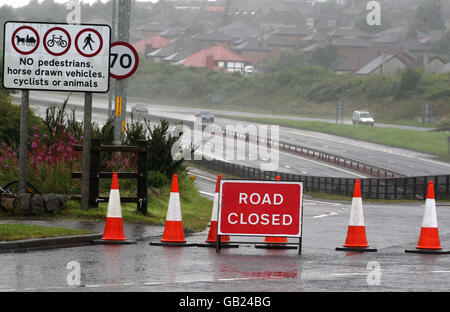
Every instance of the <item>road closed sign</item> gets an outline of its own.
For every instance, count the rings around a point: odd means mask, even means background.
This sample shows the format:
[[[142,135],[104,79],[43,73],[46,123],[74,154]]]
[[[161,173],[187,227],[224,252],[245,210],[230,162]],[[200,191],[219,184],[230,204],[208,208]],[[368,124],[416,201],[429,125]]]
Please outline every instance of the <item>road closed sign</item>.
[[[106,25],[78,25],[42,23],[6,22],[4,26],[3,69],[3,86],[8,89],[41,90],[87,92],[103,93],[109,91],[110,63],[110,27]]]
[[[218,235],[236,235],[301,237],[302,215],[302,183],[298,182],[252,181],[225,180],[221,180],[220,199],[218,222]]]

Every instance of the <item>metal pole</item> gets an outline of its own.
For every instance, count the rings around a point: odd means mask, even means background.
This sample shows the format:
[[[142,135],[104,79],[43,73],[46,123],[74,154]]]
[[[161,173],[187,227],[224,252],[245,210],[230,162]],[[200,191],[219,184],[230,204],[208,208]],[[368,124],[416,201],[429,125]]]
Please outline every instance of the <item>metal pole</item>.
[[[21,103],[21,111],[20,134],[19,159],[19,196],[26,193],[27,162],[28,163],[27,151],[28,135],[28,121],[29,99],[29,90],[22,90]]]
[[[111,32],[112,30],[111,36],[112,42],[115,42],[116,38],[116,26],[117,4],[117,0],[112,0],[112,23]],[[115,99],[115,79],[110,79],[110,89],[108,99],[108,118],[111,117],[112,113],[112,107],[113,99]]]
[[[84,131],[83,148],[83,152],[81,190],[81,196],[82,194],[81,203],[81,208],[84,210],[88,210],[89,206],[90,175],[91,149],[91,132],[92,110],[92,92],[85,92],[84,115]]]
[[[118,145],[122,144],[120,139],[122,130],[122,123],[126,120],[127,98],[127,82],[124,78],[120,80],[116,81],[116,99],[121,96],[122,106],[122,111],[121,116],[116,116],[115,120],[114,135],[114,144]],[[120,41],[129,42],[130,22],[130,17],[131,1],[127,0],[119,0],[119,7],[118,30],[118,40]]]

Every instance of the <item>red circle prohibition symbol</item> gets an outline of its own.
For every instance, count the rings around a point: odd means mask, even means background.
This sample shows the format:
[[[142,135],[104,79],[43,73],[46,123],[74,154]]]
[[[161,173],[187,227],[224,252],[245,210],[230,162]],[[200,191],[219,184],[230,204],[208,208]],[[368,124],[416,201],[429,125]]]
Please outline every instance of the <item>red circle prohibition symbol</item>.
[[[70,35],[64,28],[58,27],[53,27],[46,32],[43,39],[43,44],[46,51],[50,54],[54,56],[59,56],[63,55],[67,53],[71,46],[71,39]],[[68,38],[68,42],[66,42],[67,46],[65,50],[61,52],[57,53],[54,52],[50,50],[47,44],[47,39],[48,35],[53,31],[60,31],[64,33],[67,37]]]
[[[39,35],[37,31],[33,28],[29,26],[22,26],[17,29],[14,32],[11,39],[12,45],[15,50],[20,54],[24,55],[28,55],[33,53],[38,49],[40,41]],[[24,29],[28,29],[33,32],[36,36],[36,40],[35,47],[31,50],[27,52],[26,51],[22,51],[17,47],[15,42],[14,40],[16,36],[19,31],[23,30]]]
[[[130,44],[126,42],[119,41],[111,44],[111,49],[116,46],[124,46],[128,48],[133,54],[135,59],[135,63],[133,68],[130,72],[125,75],[115,75],[111,73],[110,74],[111,77],[118,80],[122,79],[126,79],[130,77],[137,71],[139,64],[139,56],[135,48]]]
[[[94,29],[90,28],[86,28],[78,33],[75,39],[75,47],[79,54],[85,57],[93,57],[100,53],[103,47],[103,41],[102,37],[98,31]],[[92,32],[96,34],[100,41],[99,43],[99,47],[97,51],[91,54],[87,54],[81,51],[81,50],[78,45],[78,41],[80,36],[86,32]]]

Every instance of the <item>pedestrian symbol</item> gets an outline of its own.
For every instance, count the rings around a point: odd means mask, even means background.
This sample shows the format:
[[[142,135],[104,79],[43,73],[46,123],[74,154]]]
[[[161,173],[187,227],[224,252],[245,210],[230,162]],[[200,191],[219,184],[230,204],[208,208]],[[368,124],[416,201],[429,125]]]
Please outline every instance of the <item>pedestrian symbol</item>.
[[[84,50],[89,46],[91,52],[93,49],[91,43],[95,43],[93,39],[92,40],[92,35],[90,32],[84,40],[85,46],[84,44],[83,50]]]
[[[92,28],[86,28],[78,33],[75,40],[75,46],[79,54],[85,57],[93,57],[97,55],[101,51],[103,47],[103,39],[99,32]]]

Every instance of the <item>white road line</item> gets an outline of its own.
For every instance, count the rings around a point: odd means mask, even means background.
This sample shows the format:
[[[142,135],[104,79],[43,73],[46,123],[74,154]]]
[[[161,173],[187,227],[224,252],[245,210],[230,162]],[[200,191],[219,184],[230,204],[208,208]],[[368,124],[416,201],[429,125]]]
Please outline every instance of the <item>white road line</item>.
[[[212,197],[216,196],[212,193],[201,191],[199,191],[199,193]]]
[[[216,180],[205,176],[200,175],[193,173],[192,174],[192,175],[196,175],[195,176],[200,178],[203,179],[211,181],[216,182]]]

